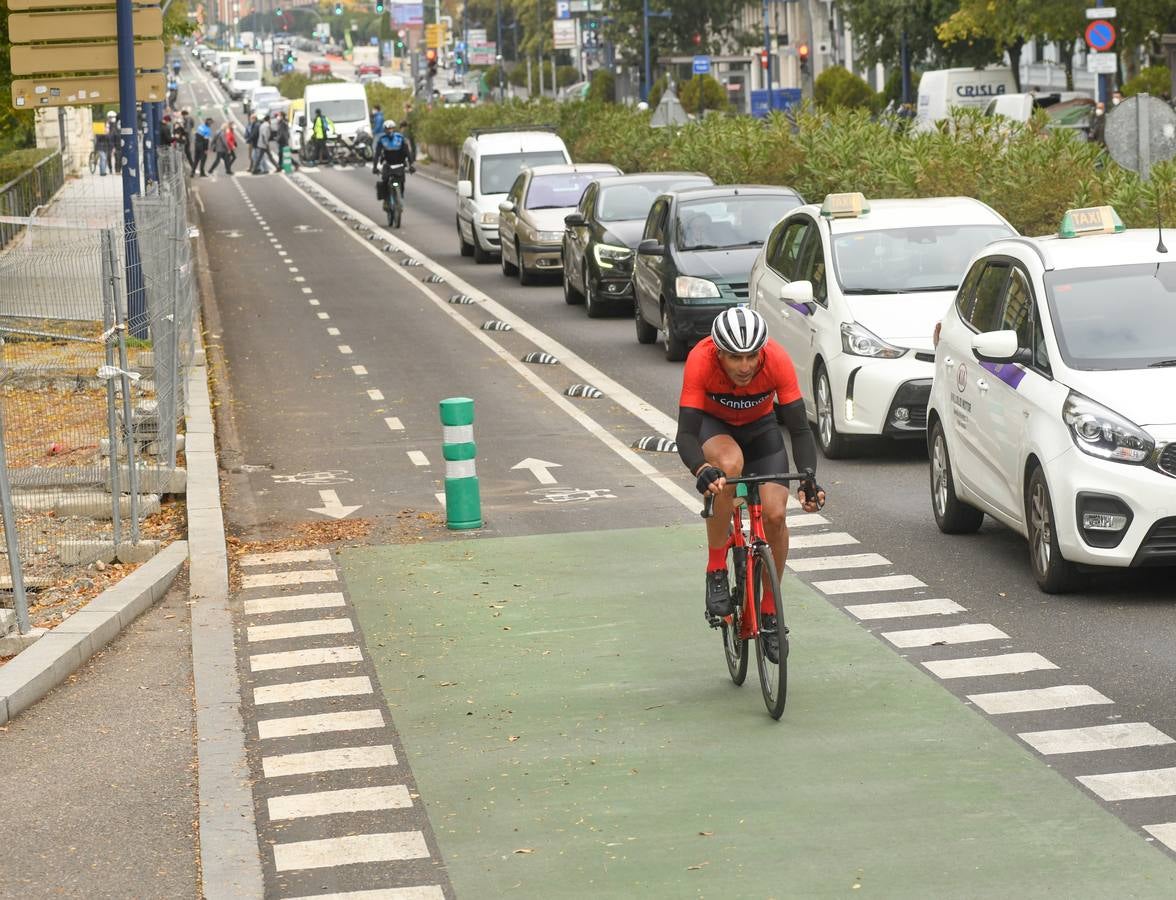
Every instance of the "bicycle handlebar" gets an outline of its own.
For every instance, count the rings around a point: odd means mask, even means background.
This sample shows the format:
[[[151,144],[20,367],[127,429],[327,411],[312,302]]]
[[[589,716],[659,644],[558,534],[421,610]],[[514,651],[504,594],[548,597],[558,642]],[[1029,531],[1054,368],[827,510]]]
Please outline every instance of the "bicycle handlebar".
[[[781,473],[761,475],[740,476],[726,477],[726,484],[758,484],[772,482],[780,482],[802,481],[813,479],[816,474],[810,468],[801,473]],[[707,519],[713,517],[713,508],[716,494],[708,493],[704,496],[704,506],[700,514],[702,518]]]

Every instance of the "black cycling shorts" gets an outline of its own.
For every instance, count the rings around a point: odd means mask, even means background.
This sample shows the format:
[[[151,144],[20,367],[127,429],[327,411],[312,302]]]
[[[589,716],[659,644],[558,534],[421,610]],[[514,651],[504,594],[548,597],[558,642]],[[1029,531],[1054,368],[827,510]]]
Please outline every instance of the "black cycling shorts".
[[[732,425],[703,412],[699,438],[703,446],[711,438],[721,434],[731,436],[741,448],[744,458],[743,475],[789,472],[789,459],[782,432],[774,412],[746,425]]]

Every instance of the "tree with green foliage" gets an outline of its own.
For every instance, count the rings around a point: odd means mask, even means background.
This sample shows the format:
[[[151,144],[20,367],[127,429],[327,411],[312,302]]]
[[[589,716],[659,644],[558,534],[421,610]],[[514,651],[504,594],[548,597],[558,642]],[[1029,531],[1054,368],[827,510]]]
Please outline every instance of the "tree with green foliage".
[[[1171,70],[1166,66],[1148,66],[1141,69],[1136,77],[1129,80],[1122,85],[1121,92],[1124,97],[1134,96],[1141,93],[1146,93],[1166,99],[1171,97]]]
[[[615,77],[610,69],[604,68],[599,68],[592,73],[587,100],[598,102],[611,103],[615,102]]]
[[[842,0],[838,5],[857,38],[854,52],[860,61],[869,65],[880,63],[889,66],[899,66],[902,35],[906,34],[909,57],[913,68],[981,65],[992,60],[996,54],[991,41],[979,39],[943,46],[936,32],[936,24],[947,19],[959,9],[959,0]]]
[[[725,111],[729,109],[730,103],[726,88],[711,75],[696,75],[680,85],[679,98],[685,111],[691,115],[700,116],[709,110]]]
[[[881,106],[881,94],[875,93],[863,79],[840,66],[833,66],[826,69],[817,77],[814,87],[814,100],[819,107],[830,109],[860,109],[875,110]]]

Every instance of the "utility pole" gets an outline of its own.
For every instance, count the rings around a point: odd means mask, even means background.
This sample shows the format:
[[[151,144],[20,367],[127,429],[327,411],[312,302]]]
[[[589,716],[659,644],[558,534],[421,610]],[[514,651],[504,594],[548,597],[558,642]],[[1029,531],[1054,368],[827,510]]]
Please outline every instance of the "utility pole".
[[[120,130],[124,223],[125,263],[125,288],[127,300],[127,322],[131,324],[133,337],[147,337],[147,323],[143,277],[137,238],[132,198],[140,192],[139,151],[138,143],[136,81],[132,0],[116,0],[117,56],[119,68]]]

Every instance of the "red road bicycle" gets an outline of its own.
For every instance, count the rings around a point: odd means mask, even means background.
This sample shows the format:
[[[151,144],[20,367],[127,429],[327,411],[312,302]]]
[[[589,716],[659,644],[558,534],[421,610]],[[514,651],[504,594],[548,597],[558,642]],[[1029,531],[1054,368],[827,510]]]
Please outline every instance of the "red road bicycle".
[[[711,626],[721,630],[728,671],[733,682],[741,686],[746,677],[749,662],[748,643],[755,640],[758,673],[764,700],[770,716],[778,720],[785,709],[787,689],[788,630],[785,626],[780,593],[780,580],[764,530],[759,485],[768,482],[805,482],[812,485],[813,472],[786,473],[726,478],[726,482],[737,486],[737,498],[743,498],[744,506],[737,501],[733,509],[731,529],[727,544],[728,572],[733,585],[734,614],[724,617],[707,616]],[[761,615],[776,615],[778,651],[774,660],[766,647],[764,632],[760,629]],[[706,495],[702,518],[713,516],[713,495]],[[748,516],[747,531],[743,526],[744,507]]]

